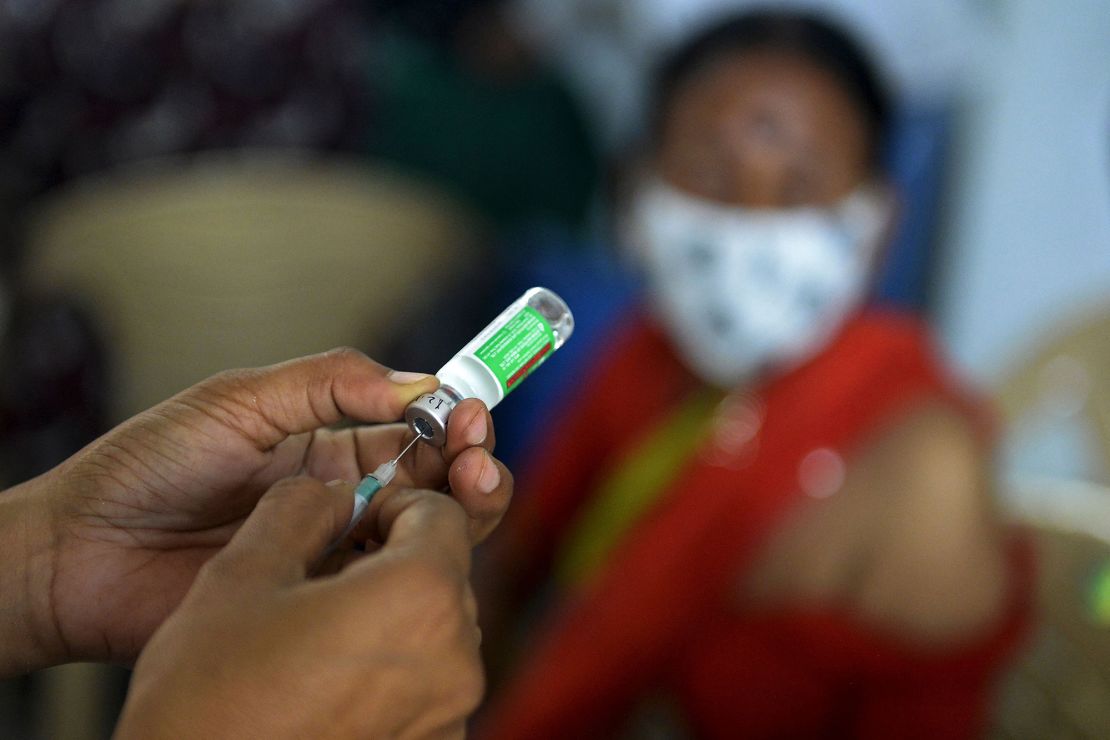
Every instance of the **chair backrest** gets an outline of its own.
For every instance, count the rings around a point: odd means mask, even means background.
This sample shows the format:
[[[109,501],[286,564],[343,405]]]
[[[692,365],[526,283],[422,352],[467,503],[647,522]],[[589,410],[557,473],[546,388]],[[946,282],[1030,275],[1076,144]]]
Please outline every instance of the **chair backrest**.
[[[40,289],[65,291],[88,304],[113,348],[117,393],[112,415],[118,420],[147,407],[210,374],[223,369],[264,364],[341,345],[356,345],[373,353],[436,291],[472,263],[481,228],[471,214],[432,188],[388,171],[344,163],[237,154],[180,165],[116,173],[58,194],[33,217],[28,237],[27,280]]]
[[[1018,738],[1074,737],[1079,738],[1110,738],[1110,542],[1092,535],[1032,521],[1038,566],[1036,598],[1038,622],[1024,652],[1002,682],[994,717],[994,736]]]
[[[1091,440],[1102,462],[1110,463],[1110,306],[1104,306],[1058,328],[1014,366],[1013,370],[998,387],[997,398],[1010,425],[1021,425],[1038,416],[1081,419],[1093,436]],[[1110,472],[1110,464],[1103,470]]]
[[[1034,532],[1037,561],[1037,623],[1028,647],[1002,685],[995,721],[995,736],[1019,738],[1064,737],[1110,737],[1110,486],[1110,351],[1110,309],[1102,309],[1060,328],[1026,354],[998,387],[996,396],[1008,424],[1009,451],[1005,460],[1002,502],[1008,513]]]

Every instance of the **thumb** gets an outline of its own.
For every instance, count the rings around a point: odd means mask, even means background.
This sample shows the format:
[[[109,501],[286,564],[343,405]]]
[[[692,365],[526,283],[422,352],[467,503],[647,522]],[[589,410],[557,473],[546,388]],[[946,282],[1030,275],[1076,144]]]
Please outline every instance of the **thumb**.
[[[269,449],[291,435],[334,424],[345,416],[363,422],[392,422],[400,419],[407,404],[421,394],[435,389],[439,382],[435,376],[390,370],[355,350],[339,349],[262,368],[224,372],[208,379],[183,393],[195,404],[218,411],[217,418],[230,420],[230,426],[249,437],[261,450]]]
[[[341,481],[325,484],[311,477],[285,478],[271,487],[227,545],[213,560],[253,580],[261,579],[275,585],[285,585],[303,581],[329,543],[342,533],[352,513],[354,485]]]

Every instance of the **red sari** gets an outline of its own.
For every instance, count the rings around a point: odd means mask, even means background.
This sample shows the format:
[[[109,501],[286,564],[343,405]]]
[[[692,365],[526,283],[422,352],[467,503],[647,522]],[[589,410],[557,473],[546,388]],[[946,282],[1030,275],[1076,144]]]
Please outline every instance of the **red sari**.
[[[939,651],[916,649],[837,610],[801,608],[746,614],[734,606],[735,584],[782,518],[805,497],[798,483],[799,466],[809,453],[826,447],[847,457],[878,427],[929,401],[946,400],[983,430],[982,417],[946,374],[922,324],[899,315],[870,311],[856,316],[818,358],[757,390],[764,412],[754,447],[723,455],[710,437],[653,505],[624,533],[588,586],[567,598],[548,622],[538,642],[490,715],[483,737],[505,740],[613,737],[638,701],[662,693],[674,699],[694,736],[709,738],[756,737],[960,738],[980,734],[993,679],[1024,631],[1030,564],[1015,553],[1013,603],[995,629],[974,642]],[[609,347],[585,385],[582,401],[557,424],[548,447],[522,483],[523,503],[539,521],[536,546],[543,554],[555,552],[605,470],[619,464],[698,384],[678,362],[665,339],[645,321],[639,320]]]

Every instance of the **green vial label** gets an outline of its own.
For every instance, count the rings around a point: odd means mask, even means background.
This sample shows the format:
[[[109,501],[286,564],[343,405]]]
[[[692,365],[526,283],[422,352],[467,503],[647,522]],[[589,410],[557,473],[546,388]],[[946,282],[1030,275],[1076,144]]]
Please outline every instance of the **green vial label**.
[[[535,309],[525,306],[476,351],[475,356],[485,364],[498,379],[506,396],[510,392],[541,363],[554,348],[555,335],[546,319]]]

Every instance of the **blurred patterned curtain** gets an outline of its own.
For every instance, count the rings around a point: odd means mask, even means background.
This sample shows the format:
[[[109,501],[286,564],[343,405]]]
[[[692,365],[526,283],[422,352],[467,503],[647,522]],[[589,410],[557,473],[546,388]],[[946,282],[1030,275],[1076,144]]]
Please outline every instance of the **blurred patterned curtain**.
[[[11,226],[29,198],[68,179],[136,160],[191,151],[247,146],[272,146],[317,149],[349,149],[360,138],[366,108],[363,83],[367,22],[355,0],[9,0],[0,4],[0,202],[8,229],[0,244],[11,250]]]

